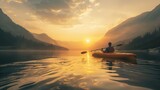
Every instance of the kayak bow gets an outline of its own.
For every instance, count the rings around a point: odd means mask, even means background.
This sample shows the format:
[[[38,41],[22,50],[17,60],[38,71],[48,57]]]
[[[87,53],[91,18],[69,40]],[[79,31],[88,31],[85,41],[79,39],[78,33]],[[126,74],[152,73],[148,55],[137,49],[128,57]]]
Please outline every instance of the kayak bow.
[[[135,63],[136,59],[136,54],[130,53],[104,53],[100,52],[96,52],[91,55],[94,57],[99,58],[103,58],[116,59],[126,60],[130,61],[134,61]]]

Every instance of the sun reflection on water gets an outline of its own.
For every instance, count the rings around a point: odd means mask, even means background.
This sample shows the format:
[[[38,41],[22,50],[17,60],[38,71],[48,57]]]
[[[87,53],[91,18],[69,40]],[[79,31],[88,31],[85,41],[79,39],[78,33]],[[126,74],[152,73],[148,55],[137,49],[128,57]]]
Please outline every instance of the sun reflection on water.
[[[123,83],[117,82],[114,80],[129,80],[126,78],[119,77],[119,75],[116,70],[116,69],[120,68],[115,65],[117,63],[115,62],[113,63],[109,61],[103,61],[102,59],[98,59],[91,56],[91,53],[87,53],[87,54],[75,56],[63,56],[56,58],[49,58],[40,60],[36,60],[24,62],[20,62],[11,64],[12,68],[14,66],[18,68],[16,69],[22,69],[12,75],[12,79],[14,82],[2,87],[0,87],[0,89],[3,88],[10,86],[9,88],[10,90],[14,90],[23,89],[31,87],[31,89],[29,90],[38,90],[44,88],[48,90],[48,89],[61,90],[66,90],[61,88],[69,88],[69,90],[92,90],[93,88],[96,90],[107,90],[105,89],[119,90],[115,87],[119,87],[123,89],[122,90],[131,88],[135,88],[132,90],[136,90],[140,89],[136,87],[132,87],[128,85]],[[7,81],[11,79],[11,76],[7,78],[0,83],[6,83]],[[9,65],[5,67],[10,67],[10,65]]]

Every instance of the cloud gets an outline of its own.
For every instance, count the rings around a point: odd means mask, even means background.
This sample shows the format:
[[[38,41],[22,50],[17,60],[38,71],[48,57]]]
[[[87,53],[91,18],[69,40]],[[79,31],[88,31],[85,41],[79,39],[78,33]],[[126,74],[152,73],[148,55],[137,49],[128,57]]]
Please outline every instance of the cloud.
[[[61,24],[59,25],[64,24],[62,25],[68,24],[66,25],[71,24],[77,23],[79,22],[78,17],[82,15],[84,13],[88,11],[88,9],[93,8],[91,7],[95,6],[94,4],[95,0],[6,0],[7,3],[12,3],[23,4],[21,5],[25,6],[31,10],[33,14],[34,14],[40,18],[41,20],[49,22],[55,24]]]
[[[35,15],[40,19],[47,22],[54,24],[61,25],[72,25],[76,23],[80,23],[79,18],[82,15],[89,12],[87,11],[90,10],[94,7],[98,6],[97,2],[99,1],[97,0],[3,0],[1,1],[8,3],[6,4],[11,6],[9,7],[12,7],[16,9],[19,8],[20,11],[22,6],[23,9],[25,6],[25,9],[28,8],[30,12],[31,13]]]
[[[82,14],[89,8],[90,8],[91,4],[88,0],[40,0],[42,1],[38,0],[28,0],[27,3],[35,12],[41,19],[51,22],[55,24],[71,24],[77,22],[78,22],[78,16]]]
[[[23,3],[24,1],[28,1],[26,0],[0,0],[4,2],[10,3],[14,2],[15,3]]]

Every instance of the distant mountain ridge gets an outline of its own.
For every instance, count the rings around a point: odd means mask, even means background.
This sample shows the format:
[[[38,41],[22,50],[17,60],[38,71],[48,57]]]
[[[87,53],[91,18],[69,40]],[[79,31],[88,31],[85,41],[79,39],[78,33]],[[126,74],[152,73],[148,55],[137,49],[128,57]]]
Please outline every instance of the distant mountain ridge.
[[[44,49],[48,50],[46,49],[55,50],[69,50],[66,48],[61,46],[55,45],[39,40],[34,37],[31,33],[21,26],[15,23],[0,9],[0,32],[1,36],[0,37],[1,39],[0,44],[0,48],[3,49],[41,49],[46,50]],[[8,48],[8,46],[11,47],[13,48]],[[42,35],[43,36],[47,37],[48,36]]]
[[[82,43],[81,42],[67,41],[63,41],[55,40],[50,37],[46,34],[45,33],[39,34],[32,33],[35,38],[41,41],[49,43],[60,46],[68,48],[74,50],[79,50],[84,49],[80,46],[82,46]]]
[[[114,43],[119,42],[127,41],[132,39],[138,36],[143,35],[147,32],[152,32],[156,29],[154,28],[158,28],[160,24],[160,5],[159,5],[151,11],[146,12],[139,15],[135,17],[130,18],[118,25],[110,30],[105,34],[104,38],[103,38],[98,42],[99,44],[100,45],[95,47],[102,47],[106,46],[106,43],[110,41]]]
[[[46,34],[44,33],[40,34],[32,33],[33,36],[37,39],[44,42],[49,43],[56,45],[58,45],[57,41],[53,39]]]
[[[6,32],[10,32],[12,35],[17,36],[21,36],[27,39],[35,40],[35,39],[31,33],[21,26],[15,23],[4,13],[3,12],[1,8],[0,9],[0,25],[1,29],[5,31]]]

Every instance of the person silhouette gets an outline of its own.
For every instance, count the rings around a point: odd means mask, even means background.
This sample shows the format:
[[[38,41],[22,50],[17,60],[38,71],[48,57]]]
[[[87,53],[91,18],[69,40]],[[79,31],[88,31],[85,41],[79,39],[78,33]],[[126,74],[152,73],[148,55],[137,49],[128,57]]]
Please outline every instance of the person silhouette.
[[[110,43],[109,41],[108,46],[109,47],[105,48],[105,51],[103,47],[102,49],[102,52],[105,53],[114,53],[115,50],[114,47],[113,48],[111,41]]]

